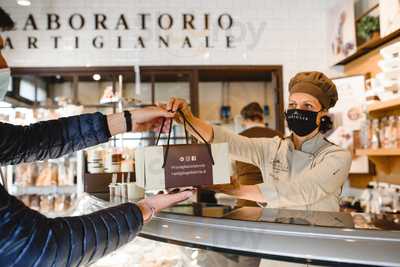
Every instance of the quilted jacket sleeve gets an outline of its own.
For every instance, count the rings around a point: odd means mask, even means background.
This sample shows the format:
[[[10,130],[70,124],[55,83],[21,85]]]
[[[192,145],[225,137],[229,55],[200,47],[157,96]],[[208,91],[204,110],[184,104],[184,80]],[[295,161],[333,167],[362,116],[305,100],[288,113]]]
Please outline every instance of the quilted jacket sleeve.
[[[83,266],[98,259],[133,239],[142,228],[143,222],[141,211],[135,204],[129,203],[95,212],[84,216],[72,217],[62,217],[50,219],[35,211],[28,208],[20,201],[10,195],[0,185],[0,266],[71,266]]]
[[[110,134],[105,115],[98,112],[91,114],[86,114],[35,123],[28,126],[20,126],[4,123],[0,123],[0,165],[7,165],[59,157],[72,152],[108,141]]]
[[[30,209],[14,197],[8,194],[4,188],[0,185],[0,266],[72,266],[85,265],[96,260],[133,239],[140,230],[143,224],[142,214],[136,205],[129,203],[106,209],[85,216],[71,217],[62,217],[50,219],[35,211]],[[100,113],[93,113],[36,123],[28,126],[17,126],[0,122],[0,165],[5,165],[59,157],[65,154],[108,141],[110,135],[105,116]]]

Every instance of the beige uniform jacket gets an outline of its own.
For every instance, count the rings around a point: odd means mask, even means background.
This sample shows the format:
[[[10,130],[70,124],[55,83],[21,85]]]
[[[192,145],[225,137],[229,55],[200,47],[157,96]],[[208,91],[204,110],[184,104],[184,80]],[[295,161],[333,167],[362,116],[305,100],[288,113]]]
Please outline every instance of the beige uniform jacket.
[[[329,142],[320,134],[302,144],[301,150],[295,150],[291,138],[248,138],[236,134],[218,126],[213,126],[214,134],[213,143],[227,142],[233,159],[249,163],[260,167],[264,183],[257,185],[265,198],[269,208],[282,208],[327,211],[339,211],[339,198],[343,184],[348,175],[351,164],[351,153]]]

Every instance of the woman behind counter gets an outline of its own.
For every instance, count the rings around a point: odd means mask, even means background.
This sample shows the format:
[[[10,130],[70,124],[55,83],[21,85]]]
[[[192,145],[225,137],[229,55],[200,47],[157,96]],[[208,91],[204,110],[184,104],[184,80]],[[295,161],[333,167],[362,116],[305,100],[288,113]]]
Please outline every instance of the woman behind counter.
[[[200,119],[193,116],[185,100],[172,98],[165,109],[175,112],[180,109],[201,135],[211,142],[227,142],[233,159],[252,164],[260,168],[263,178],[263,183],[255,185],[242,185],[238,184],[232,189],[228,189],[224,186],[217,186],[213,188],[222,192],[233,195],[239,198],[256,201],[271,208],[303,209],[325,211],[339,211],[339,198],[343,184],[348,175],[351,163],[351,155],[349,151],[342,149],[326,140],[322,134],[332,126],[327,114],[328,110],[335,105],[338,99],[337,91],[333,82],[322,73],[318,72],[302,72],[294,76],[289,83],[289,105],[285,113],[285,117],[292,134],[285,138],[276,137],[272,138],[249,138],[235,134],[218,126],[212,126]],[[179,122],[183,119],[176,113],[175,119]],[[196,137],[196,133],[191,132]]]

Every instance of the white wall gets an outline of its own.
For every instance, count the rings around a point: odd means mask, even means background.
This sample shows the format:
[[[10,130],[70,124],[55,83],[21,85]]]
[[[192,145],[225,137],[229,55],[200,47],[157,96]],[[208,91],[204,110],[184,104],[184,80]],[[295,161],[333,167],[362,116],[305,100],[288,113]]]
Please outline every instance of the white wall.
[[[87,17],[88,29],[78,32],[68,29],[54,33],[42,30],[31,32],[18,31],[4,34],[13,38],[16,47],[13,52],[7,49],[4,53],[12,66],[93,66],[116,65],[131,65],[137,62],[143,65],[283,65],[285,87],[293,75],[298,71],[317,70],[325,72],[332,76],[338,76],[338,70],[329,69],[327,58],[328,50],[326,21],[328,10],[334,0],[253,0],[249,1],[231,0],[177,0],[171,1],[139,0],[135,1],[125,0],[99,0],[95,1],[85,0],[71,0],[67,1],[55,0],[32,1],[32,7],[18,7],[15,0],[2,0],[2,6],[17,22],[20,29],[28,12],[34,13],[39,26],[43,28],[46,24],[45,13],[52,12],[60,13],[64,22],[71,13],[78,12]],[[107,40],[112,40],[119,34],[128,39],[138,33],[135,29],[131,32],[101,31],[93,32],[93,12],[106,13],[110,20],[115,20],[121,12],[128,16],[142,12],[151,13],[153,17],[164,12],[172,14],[176,18],[180,18],[182,13],[193,13],[197,15],[209,13],[213,16],[227,12],[233,16],[235,23],[232,33],[236,37],[235,48],[227,49],[222,46],[222,39],[216,42],[216,48],[208,49],[198,46],[192,49],[151,47],[141,50],[137,55],[132,49],[128,51],[117,51],[109,41],[101,51],[90,47],[91,37],[101,34]],[[52,35],[59,35],[71,36],[79,34],[82,43],[88,46],[75,51],[64,47],[58,50],[51,49],[46,40]],[[36,51],[29,51],[24,48],[28,34],[39,37],[45,43]],[[176,42],[186,34],[199,41],[206,34],[202,31],[190,31],[184,32],[179,29],[171,32]],[[155,28],[142,34],[151,41],[161,32]],[[210,30],[211,37],[221,37],[225,32]]]

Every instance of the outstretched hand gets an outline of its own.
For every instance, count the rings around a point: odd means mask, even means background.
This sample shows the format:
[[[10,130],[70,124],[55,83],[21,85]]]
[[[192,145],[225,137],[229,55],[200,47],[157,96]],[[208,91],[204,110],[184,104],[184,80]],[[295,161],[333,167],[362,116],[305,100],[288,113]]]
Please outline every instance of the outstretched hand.
[[[151,219],[152,213],[152,207],[156,213],[164,209],[172,206],[178,203],[186,200],[192,197],[194,190],[187,190],[189,191],[177,192],[179,193],[160,194],[141,200],[137,204],[141,210],[143,215],[143,219],[145,222]]]
[[[160,107],[144,107],[146,108],[139,109],[132,111],[133,131],[136,132],[142,132],[152,130],[158,130],[160,129],[163,118],[171,119],[176,115],[170,112],[165,109]],[[165,123],[164,131],[168,130],[167,127],[170,123]]]

